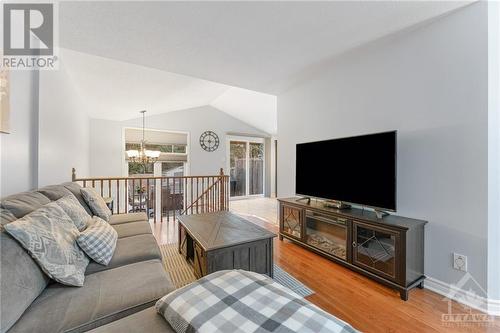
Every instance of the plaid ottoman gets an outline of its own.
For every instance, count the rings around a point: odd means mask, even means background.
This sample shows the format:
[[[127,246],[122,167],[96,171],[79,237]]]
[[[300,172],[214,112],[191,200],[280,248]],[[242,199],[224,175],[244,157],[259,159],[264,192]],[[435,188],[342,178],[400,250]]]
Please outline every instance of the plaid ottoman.
[[[230,271],[219,271],[202,278],[161,298],[156,305],[157,311],[165,318],[175,331],[179,333],[190,332],[226,332],[230,333],[247,332],[309,332],[313,333],[330,332],[340,333],[357,332],[350,325],[331,315],[266,276],[252,272],[237,270]]]

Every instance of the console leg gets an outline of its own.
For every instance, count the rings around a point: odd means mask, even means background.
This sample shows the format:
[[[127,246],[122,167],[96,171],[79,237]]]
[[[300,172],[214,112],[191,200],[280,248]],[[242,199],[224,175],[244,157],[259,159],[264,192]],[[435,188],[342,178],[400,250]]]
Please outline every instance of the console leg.
[[[403,290],[401,291],[400,292],[400,297],[403,301],[407,301],[408,299],[408,290]]]
[[[279,235],[279,240],[282,241],[283,240],[283,236],[281,235]]]
[[[424,289],[424,283],[422,280],[417,286],[417,288],[422,289]]]

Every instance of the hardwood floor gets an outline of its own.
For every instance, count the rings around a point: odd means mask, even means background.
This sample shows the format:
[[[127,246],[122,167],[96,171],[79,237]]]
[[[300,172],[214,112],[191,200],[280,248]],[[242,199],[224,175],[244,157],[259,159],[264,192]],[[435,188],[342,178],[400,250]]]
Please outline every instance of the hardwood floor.
[[[400,300],[399,293],[395,291],[347,269],[286,240],[282,241],[275,237],[274,246],[274,262],[316,292],[307,299],[328,312],[349,323],[357,329],[366,332],[500,332],[500,318],[494,318],[494,322],[463,325],[456,324],[447,326],[442,320],[442,314],[448,313],[448,301],[444,300],[442,296],[428,290],[413,289],[410,293],[410,299],[406,302]],[[251,221],[273,231],[278,232],[276,207],[276,200],[263,198],[249,200],[231,201],[230,210],[246,217]],[[160,244],[177,242],[177,224],[173,222],[151,223],[156,238]],[[468,313],[462,305],[452,301],[452,313]]]

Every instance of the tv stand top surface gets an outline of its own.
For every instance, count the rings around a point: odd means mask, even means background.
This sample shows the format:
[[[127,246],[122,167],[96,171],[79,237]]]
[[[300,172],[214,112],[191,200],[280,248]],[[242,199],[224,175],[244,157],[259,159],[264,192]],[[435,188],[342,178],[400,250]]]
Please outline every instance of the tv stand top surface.
[[[323,200],[312,199],[308,202],[303,200],[298,201],[299,197],[295,197],[291,198],[281,198],[277,200],[280,202],[318,211],[325,213],[329,213],[343,216],[349,218],[363,220],[379,224],[406,230],[419,226],[424,225],[428,222],[424,220],[415,219],[394,215],[386,215],[381,218],[377,218],[376,214],[373,210],[355,208],[339,209],[326,206]]]

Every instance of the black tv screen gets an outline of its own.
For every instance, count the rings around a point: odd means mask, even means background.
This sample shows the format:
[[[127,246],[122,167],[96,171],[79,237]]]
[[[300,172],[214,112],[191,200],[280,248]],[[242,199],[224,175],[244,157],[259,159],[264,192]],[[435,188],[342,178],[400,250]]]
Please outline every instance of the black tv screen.
[[[314,142],[297,144],[296,149],[296,191],[297,195],[333,200],[388,210],[396,211],[396,181],[397,159],[397,131],[388,132]]]

